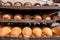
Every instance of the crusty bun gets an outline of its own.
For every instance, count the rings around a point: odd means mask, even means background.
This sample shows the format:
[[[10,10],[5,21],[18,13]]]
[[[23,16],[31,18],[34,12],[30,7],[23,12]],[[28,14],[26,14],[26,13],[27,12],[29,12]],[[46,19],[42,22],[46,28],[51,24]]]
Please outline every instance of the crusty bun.
[[[3,15],[3,14],[1,12],[0,17],[1,19]]]
[[[55,15],[51,18],[54,20],[60,20],[60,18],[56,15]]]
[[[49,4],[49,6],[57,6],[57,4],[56,3],[53,3]]]
[[[22,3],[20,2],[16,2],[15,1],[14,6],[22,6]]]
[[[55,33],[55,34],[60,36],[60,27],[55,27],[53,28],[52,29],[53,33]]]
[[[28,14],[27,13],[24,17],[25,20],[30,20],[31,18],[32,17]]]
[[[41,6],[49,6],[49,4],[41,4]]]
[[[25,6],[31,6],[33,5],[29,2],[25,2],[24,5]]]
[[[11,28],[7,26],[6,26],[2,28],[0,32],[0,36],[6,36],[11,32]]]
[[[43,20],[51,20],[51,17],[48,15],[46,14],[42,16]]]
[[[1,28],[0,26],[0,30],[1,32]]]
[[[4,2],[2,1],[0,1],[1,6],[4,6]]]
[[[10,14],[4,14],[2,18],[5,19],[10,19],[14,17]]]
[[[42,31],[43,33],[44,34],[48,37],[52,37],[53,33],[51,29],[47,27],[45,27],[45,29],[44,27]]]
[[[51,20],[51,17],[46,17],[45,21],[46,20]]]
[[[20,20],[24,17],[20,14],[16,14],[14,17],[15,20]]]
[[[39,3],[35,3],[34,6],[41,6]]]
[[[24,29],[23,27],[22,33],[23,37],[28,38],[32,36],[32,29],[29,27],[25,27]]]
[[[11,2],[7,2],[3,5],[6,6],[12,6],[12,3]]]
[[[36,20],[42,20],[42,17],[38,14],[37,14],[33,16],[33,19]]]
[[[43,37],[42,36],[42,30],[41,29],[37,27],[38,28],[34,28],[33,31],[33,35],[37,38]]]
[[[14,27],[10,33],[10,36],[14,37],[18,37],[21,33],[21,28],[19,27]]]

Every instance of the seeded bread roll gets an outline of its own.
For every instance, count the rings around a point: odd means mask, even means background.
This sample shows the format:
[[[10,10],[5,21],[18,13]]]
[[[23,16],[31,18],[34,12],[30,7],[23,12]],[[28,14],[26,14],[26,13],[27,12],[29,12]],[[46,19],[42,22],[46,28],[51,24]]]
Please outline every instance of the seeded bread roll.
[[[0,36],[6,36],[11,32],[11,28],[7,26],[6,26],[2,28],[0,32]]]
[[[33,35],[37,38],[43,37],[42,36],[42,30],[40,28],[36,27],[37,28],[33,28]]]
[[[23,27],[22,33],[23,37],[28,38],[30,38],[32,35],[32,29],[29,27],[25,27],[24,29]]]
[[[19,27],[14,27],[10,33],[10,36],[13,37],[19,37],[21,34],[21,28]]]
[[[44,34],[48,37],[52,37],[53,35],[53,33],[51,29],[47,27],[45,27],[45,29],[44,27],[42,31],[43,33]]]

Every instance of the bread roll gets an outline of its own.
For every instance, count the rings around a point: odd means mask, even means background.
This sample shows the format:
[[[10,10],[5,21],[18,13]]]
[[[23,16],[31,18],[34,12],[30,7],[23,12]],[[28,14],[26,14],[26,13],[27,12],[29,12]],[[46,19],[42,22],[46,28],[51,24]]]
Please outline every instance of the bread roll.
[[[1,2],[0,5],[1,6],[2,6]]]
[[[54,20],[60,20],[60,18],[56,15],[51,18]]]
[[[1,28],[0,26],[0,30],[1,32]]]
[[[4,2],[2,1],[0,1],[1,6],[4,6]]]
[[[24,5],[25,6],[31,6],[33,5],[29,2],[25,2]]]
[[[51,17],[48,15],[46,14],[42,16],[43,20],[51,20]]]
[[[27,13],[24,17],[25,20],[30,20],[31,18],[32,17],[28,14]]]
[[[51,6],[59,6],[55,3],[50,3],[52,4],[48,4]]]
[[[38,28],[34,28],[33,31],[33,35],[37,38],[43,37],[42,36],[42,30],[41,29],[37,27]]]
[[[55,34],[60,36],[60,27],[55,27],[53,28],[52,29],[53,33],[55,33]]]
[[[49,4],[41,4],[41,6],[49,6]]]
[[[22,6],[22,3],[20,2],[16,2],[15,1],[14,6]]]
[[[29,27],[25,27],[24,29],[23,27],[22,33],[23,37],[28,38],[32,36],[32,29]]]
[[[6,36],[11,32],[11,28],[7,26],[6,26],[2,28],[0,32],[0,36]]]
[[[9,19],[13,18],[13,16],[9,14],[4,14],[2,18],[5,19]]]
[[[47,27],[45,27],[45,29],[44,27],[42,31],[43,33],[44,34],[48,37],[52,37],[53,33],[51,29]]]
[[[51,17],[46,17],[45,21],[46,20],[51,20]]]
[[[14,17],[15,20],[20,20],[24,17],[20,14],[16,14]]]
[[[6,6],[12,6],[12,3],[11,2],[7,2],[3,5]]]
[[[40,4],[39,3],[35,3],[34,6],[40,6]]]
[[[21,28],[19,27],[14,27],[10,33],[10,36],[13,37],[18,37],[21,33]]]
[[[0,18],[2,18],[3,14],[4,13],[0,13]]]
[[[37,14],[33,16],[33,19],[36,20],[42,20],[42,17],[39,15]]]

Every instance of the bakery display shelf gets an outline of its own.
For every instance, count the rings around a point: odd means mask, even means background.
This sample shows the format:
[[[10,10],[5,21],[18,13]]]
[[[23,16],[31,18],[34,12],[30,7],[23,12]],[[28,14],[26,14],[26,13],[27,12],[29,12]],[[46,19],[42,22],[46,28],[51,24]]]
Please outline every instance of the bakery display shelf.
[[[23,10],[32,9],[36,10],[34,9],[38,9],[41,10],[39,9],[44,10],[47,9],[45,10],[54,9],[59,10],[60,8],[59,6],[30,6],[32,7],[24,6],[0,6],[0,9],[14,9]]]
[[[53,37],[49,38],[45,37],[39,38],[29,38],[17,37],[0,37],[0,40],[60,40],[60,37]]]
[[[25,19],[20,20],[16,20],[12,19],[8,20],[0,19],[0,22],[12,22],[16,23],[14,22],[23,23],[57,23],[55,22],[60,23],[60,20],[23,20]]]

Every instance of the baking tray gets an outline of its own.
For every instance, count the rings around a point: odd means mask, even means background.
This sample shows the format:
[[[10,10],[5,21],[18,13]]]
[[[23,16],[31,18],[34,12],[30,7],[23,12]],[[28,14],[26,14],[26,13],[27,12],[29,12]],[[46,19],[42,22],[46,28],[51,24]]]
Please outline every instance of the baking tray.
[[[14,9],[18,10],[16,9],[21,10],[28,10],[29,9],[34,10],[38,9],[41,10],[50,10],[51,9],[60,10],[60,7],[58,6],[30,6],[32,7],[24,6],[0,6],[0,9]]]

